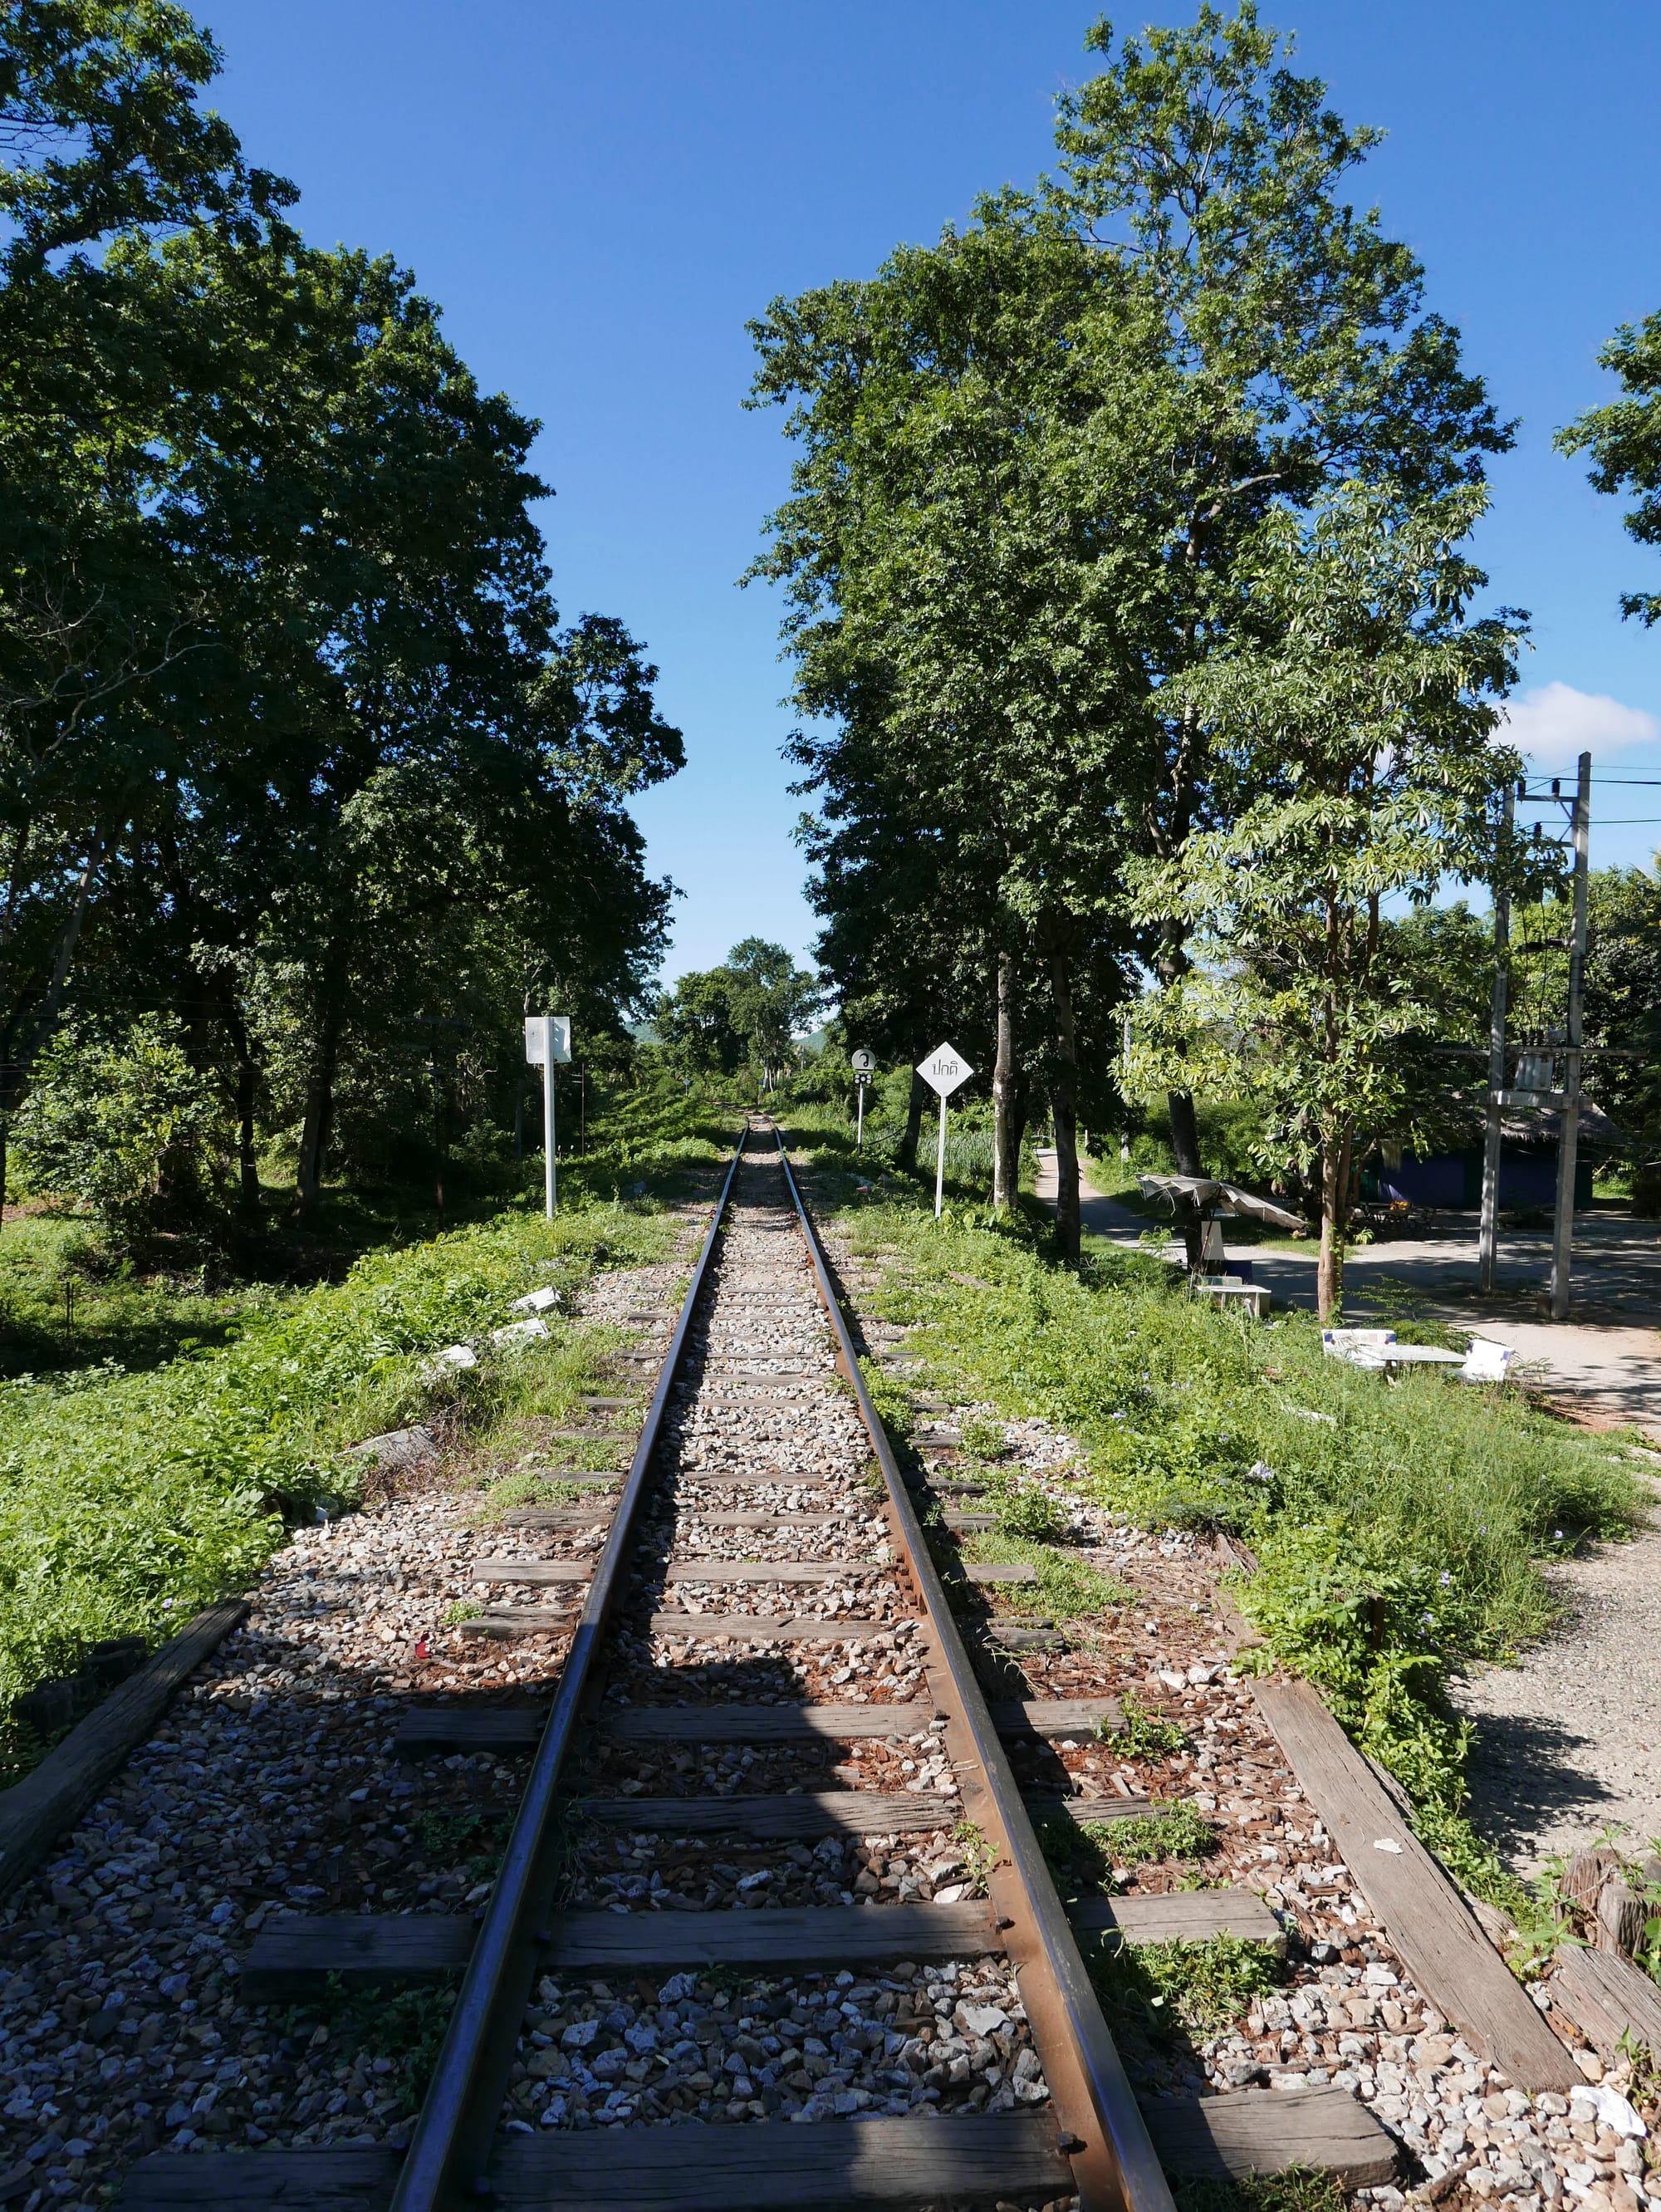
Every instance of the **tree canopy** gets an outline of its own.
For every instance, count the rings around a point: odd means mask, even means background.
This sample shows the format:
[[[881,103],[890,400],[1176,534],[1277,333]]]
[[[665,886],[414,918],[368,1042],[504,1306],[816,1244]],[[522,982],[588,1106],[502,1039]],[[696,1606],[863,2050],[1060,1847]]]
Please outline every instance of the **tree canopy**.
[[[1599,492],[1614,495],[1629,491],[1638,495],[1624,519],[1626,531],[1642,545],[1661,546],[1661,311],[1636,325],[1623,325],[1599,352],[1599,364],[1616,374],[1625,394],[1621,399],[1588,411],[1556,434],[1558,449],[1570,454],[1586,453],[1591,456],[1591,482]],[[1650,590],[1623,593],[1621,603],[1623,615],[1652,625],[1661,620],[1661,591]]]
[[[1144,963],[1168,986],[1188,967],[1188,908],[1137,905],[1130,882],[1143,863],[1174,860],[1191,836],[1228,830],[1239,793],[1195,678],[1250,639],[1279,519],[1317,513],[1353,484],[1395,517],[1481,481],[1485,457],[1511,441],[1447,324],[1425,307],[1420,264],[1347,198],[1347,179],[1379,135],[1345,125],[1246,1],[1232,16],[1204,6],[1192,26],[1119,42],[1104,21],[1088,40],[1106,65],[1060,104],[1058,172],[1036,192],[988,195],[967,228],[893,255],[875,276],[776,301],[754,330],[761,356],[753,402],[785,405],[798,458],[756,573],[782,584],[803,726],[790,749],[820,810],[803,827],[827,958],[855,1005],[869,975],[884,1018],[918,1023],[947,991],[979,1000],[995,1056],[999,1159],[1012,1159],[1034,1091],[1048,1090],[1059,1156],[1061,1239],[1076,1249],[1079,1105],[1112,1096],[1111,1015]],[[1180,1164],[1200,1165],[1188,1085],[1171,1066],[1172,1122]],[[918,946],[928,942],[933,989],[920,988]]]
[[[561,623],[536,513],[549,492],[529,459],[540,425],[475,380],[413,276],[388,256],[309,246],[290,219],[294,187],[246,165],[232,129],[200,103],[220,62],[211,39],[167,0],[30,0],[0,12],[0,1127],[67,1011],[115,1025],[143,1010],[181,1019],[189,1053],[235,1116],[244,1203],[256,1200],[261,1131],[292,1144],[301,1212],[318,1204],[343,1091],[360,1087],[359,1055],[421,1060],[420,1024],[489,1033],[476,1064],[505,1063],[520,1008],[555,997],[593,1034],[616,1036],[649,999],[671,893],[648,876],[628,799],[682,765],[682,738],[653,703],[657,672],[622,621],[595,613]]]

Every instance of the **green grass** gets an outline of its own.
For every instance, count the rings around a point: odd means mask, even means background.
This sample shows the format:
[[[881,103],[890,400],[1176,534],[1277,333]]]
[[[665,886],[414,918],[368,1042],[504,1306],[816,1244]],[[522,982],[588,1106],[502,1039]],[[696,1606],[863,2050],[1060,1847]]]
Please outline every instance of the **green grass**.
[[[1473,1657],[1501,1658],[1549,1626],[1554,1606],[1539,1566],[1584,1538],[1628,1535],[1652,1497],[1621,1436],[1582,1432],[1512,1394],[1463,1389],[1433,1373],[1407,1376],[1398,1387],[1323,1355],[1317,1325],[1302,1315],[1258,1326],[1188,1300],[1163,1261],[1090,1240],[1076,1268],[1057,1264],[1038,1209],[994,1220],[980,1198],[959,1200],[937,1224],[929,1192],[891,1176],[883,1195],[855,1202],[840,1145],[804,1114],[791,1141],[815,1148],[809,1182],[821,1208],[843,1207],[840,1225],[857,1254],[885,1260],[884,1279],[865,1303],[876,1317],[913,1325],[906,1355],[921,1364],[906,1382],[992,1407],[1001,1419],[1039,1417],[1076,1437],[1088,1458],[1079,1494],[1145,1526],[1231,1531],[1249,1540],[1263,1566],[1234,1593],[1266,1640],[1266,1655],[1318,1681],[1347,1727],[1415,1796],[1422,1832],[1474,1886],[1508,1899],[1504,1875],[1462,1820],[1464,1736],[1441,1689],[1449,1663]]]
[[[964,1537],[961,1548],[965,1559],[985,1563],[1028,1563],[1038,1576],[1035,1583],[1002,1583],[991,1586],[1002,1603],[1018,1612],[1037,1613],[1058,1621],[1075,1621],[1100,1613],[1135,1594],[1082,1559],[1054,1547],[1028,1538],[997,1532],[984,1532]]]
[[[577,1505],[597,1494],[588,1486],[573,1483],[550,1474],[529,1471],[519,1472],[489,1485],[475,1518],[476,1525],[488,1526],[500,1520],[506,1512],[520,1507],[565,1507]]]
[[[1100,1732],[1123,1753],[1134,1757],[1153,1757],[1182,1751],[1187,1745],[1187,1737],[1179,1724],[1150,1714],[1133,1692],[1127,1692],[1121,1699],[1122,1720],[1116,1729],[1105,1720]]]
[[[1191,2177],[1172,2183],[1177,2212],[1343,2212],[1347,2201],[1341,2180],[1331,2172],[1294,2166],[1274,2174],[1254,2174],[1239,2180]]]
[[[1269,1947],[1222,1933],[1199,1941],[1174,1940],[1136,1946],[1110,1941],[1094,1945],[1088,1962],[1091,1976],[1112,2027],[1130,2023],[1160,2033],[1178,2025],[1194,2034],[1209,2037],[1222,2034],[1258,1996],[1268,1993],[1284,1978],[1284,1965]]]
[[[1169,1861],[1188,1864],[1213,1854],[1218,1846],[1216,1831],[1191,1807],[1180,1803],[1155,1804],[1147,1814],[1128,1819],[1076,1823],[1069,1816],[1054,1818],[1042,1823],[1041,1838],[1046,1855],[1071,1895],[1083,1887],[1112,1891],[1114,1869]]]
[[[555,1221],[523,1209],[419,1243],[364,1255],[343,1280],[299,1294],[268,1287],[249,1291],[221,1343],[203,1343],[155,1367],[129,1370],[115,1362],[0,1382],[0,1766],[20,1771],[40,1749],[4,1712],[34,1682],[73,1671],[93,1642],[136,1632],[158,1641],[202,1606],[252,1581],[293,1519],[353,1503],[368,1471],[340,1454],[363,1437],[421,1418],[501,1457],[534,1426],[578,1419],[577,1397],[595,1388],[612,1334],[550,1315],[550,1341],[482,1358],[476,1370],[432,1377],[425,1363],[433,1350],[506,1322],[513,1298],[549,1281],[574,1291],[598,1267],[658,1262],[674,1248],[676,1227],[654,1196],[578,1200],[568,1189]],[[673,1191],[700,1165],[704,1142],[690,1110],[664,1176]]]
[[[348,1990],[337,1976],[330,1976],[317,1999],[276,2012],[274,2022],[279,2032],[345,2059],[389,2060],[391,2072],[374,2077],[378,2121],[405,2119],[418,2111],[444,2040],[456,1994],[454,1984],[398,1990],[373,1985]]]
[[[106,1260],[95,1249],[85,1222],[67,1215],[39,1212],[8,1218],[0,1234],[0,1376],[42,1373],[118,1360],[129,1369],[150,1367],[185,1352],[225,1343],[260,1291],[247,1282],[209,1287],[213,1277],[197,1267],[183,1277],[136,1273],[130,1262]]]

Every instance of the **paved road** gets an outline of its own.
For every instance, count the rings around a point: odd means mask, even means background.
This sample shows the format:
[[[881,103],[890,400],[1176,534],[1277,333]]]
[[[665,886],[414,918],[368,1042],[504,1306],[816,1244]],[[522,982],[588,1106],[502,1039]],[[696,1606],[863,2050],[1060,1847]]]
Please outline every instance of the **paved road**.
[[[1477,1225],[1475,1216],[1452,1216],[1423,1236],[1364,1248],[1349,1255],[1344,1273],[1347,1319],[1436,1318],[1478,1329],[1541,1364],[1555,1395],[1604,1415],[1634,1422],[1661,1439],[1661,1224],[1592,1215],[1577,1222],[1572,1321],[1555,1324],[1542,1315],[1550,1258],[1550,1236],[1543,1231],[1511,1231],[1500,1241],[1500,1291],[1486,1300],[1477,1291]],[[1313,1310],[1317,1252],[1313,1243],[1282,1248],[1229,1244],[1228,1257],[1252,1263],[1253,1279],[1268,1285],[1277,1302]],[[1083,1228],[1114,1242],[1134,1243],[1150,1225],[1145,1218],[1113,1200],[1090,1191],[1080,1206]],[[1036,1195],[1054,1203],[1054,1155],[1039,1154]]]

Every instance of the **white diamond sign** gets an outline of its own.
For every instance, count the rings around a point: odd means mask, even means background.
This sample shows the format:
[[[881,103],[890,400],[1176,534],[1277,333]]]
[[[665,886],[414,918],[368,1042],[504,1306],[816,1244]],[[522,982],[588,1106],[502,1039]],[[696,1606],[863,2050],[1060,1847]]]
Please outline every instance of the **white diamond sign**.
[[[937,1219],[942,1215],[943,1199],[943,1176],[946,1145],[947,1099],[974,1073],[970,1066],[949,1042],[943,1043],[918,1066],[918,1072],[939,1094],[940,1112],[935,1212]]]
[[[941,1045],[927,1059],[918,1064],[918,1072],[943,1099],[949,1097],[973,1073],[973,1067],[948,1042]]]

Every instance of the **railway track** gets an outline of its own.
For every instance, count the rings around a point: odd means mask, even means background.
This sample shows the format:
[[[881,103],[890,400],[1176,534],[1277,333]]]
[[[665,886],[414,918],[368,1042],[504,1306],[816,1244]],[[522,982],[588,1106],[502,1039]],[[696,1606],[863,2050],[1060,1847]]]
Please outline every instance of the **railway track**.
[[[408,2149],[350,2146],[145,2159],[128,2175],[124,2207],[299,2203],[420,2212],[467,2203],[703,2208],[1003,2204],[1172,2212],[1165,2163],[1222,2171],[1228,2106],[1274,2128],[1273,2100],[1206,2098],[1143,2113],[1132,2094],[1033,1825],[1068,1808],[1025,1800],[1010,1754],[1112,1721],[1112,1699],[988,1702],[904,1479],[866,1395],[823,1253],[771,1127],[755,1123],[737,1151],[660,1367],[631,1468],[591,1502],[514,1514],[472,1576],[501,1597],[470,1627],[485,1638],[557,1638],[566,1647],[550,1705],[506,1707],[460,1700],[404,1713],[399,1747],[412,1762],[480,1751],[530,1758],[518,1814],[482,1916],[355,1913],[268,1922],[246,1963],[247,1997],[297,1993],[330,1974],[377,1985],[462,1972],[446,2037]],[[1134,1914],[1086,1911],[1082,1923],[1137,1940]],[[1196,1897],[1191,1917],[1230,1924],[1214,1893]],[[1169,1899],[1149,1931],[1168,1935],[1184,1917]],[[1146,1809],[1134,1796],[1091,1817]]]

